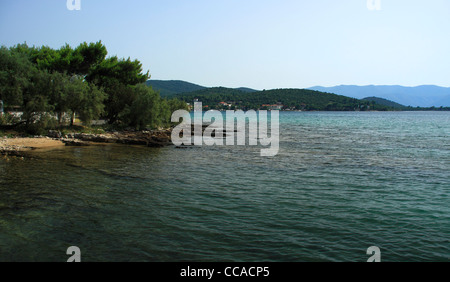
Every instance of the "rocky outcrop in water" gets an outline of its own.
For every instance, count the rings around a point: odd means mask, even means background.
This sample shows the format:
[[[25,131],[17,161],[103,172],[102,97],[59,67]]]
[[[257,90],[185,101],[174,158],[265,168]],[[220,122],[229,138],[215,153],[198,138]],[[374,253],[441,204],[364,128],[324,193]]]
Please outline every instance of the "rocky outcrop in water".
[[[62,138],[61,141],[67,146],[89,146],[92,145],[88,142],[83,141],[75,139]]]
[[[1,146],[0,144],[0,155],[18,156],[22,156],[22,151],[25,149],[29,149],[22,146]]]

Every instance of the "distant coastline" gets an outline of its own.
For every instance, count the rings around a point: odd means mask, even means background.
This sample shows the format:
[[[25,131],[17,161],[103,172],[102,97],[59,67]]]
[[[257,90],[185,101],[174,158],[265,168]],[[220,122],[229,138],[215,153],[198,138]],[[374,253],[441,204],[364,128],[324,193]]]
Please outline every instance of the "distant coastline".
[[[350,86],[328,87],[313,87],[306,89],[282,89],[258,90],[245,87],[236,88],[218,87],[206,87],[185,81],[175,80],[149,80],[145,83],[154,90],[159,92],[162,97],[170,98],[175,97],[189,103],[196,99],[203,102],[208,109],[214,109],[223,110],[239,108],[246,109],[268,109],[282,105],[282,110],[320,110],[324,111],[335,110],[341,111],[376,110],[382,111],[389,110],[421,111],[450,110],[450,88],[434,86],[403,87],[399,86]],[[432,106],[434,100],[440,106]],[[422,107],[418,101],[422,101]]]

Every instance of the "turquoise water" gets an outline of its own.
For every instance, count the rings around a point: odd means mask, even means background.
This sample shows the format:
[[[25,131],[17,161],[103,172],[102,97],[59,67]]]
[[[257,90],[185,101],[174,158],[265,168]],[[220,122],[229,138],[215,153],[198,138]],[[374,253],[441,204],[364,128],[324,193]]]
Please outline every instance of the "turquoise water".
[[[113,145],[58,149],[44,152],[34,152],[32,159],[0,160],[0,261],[67,261],[67,247],[79,246],[83,261],[357,261],[366,261],[369,257],[365,252],[371,245],[381,248],[381,261],[450,261],[450,112],[444,112],[348,112],[282,112],[280,116],[280,152],[275,158],[260,157],[260,147],[193,147],[182,149],[168,147],[159,149]]]

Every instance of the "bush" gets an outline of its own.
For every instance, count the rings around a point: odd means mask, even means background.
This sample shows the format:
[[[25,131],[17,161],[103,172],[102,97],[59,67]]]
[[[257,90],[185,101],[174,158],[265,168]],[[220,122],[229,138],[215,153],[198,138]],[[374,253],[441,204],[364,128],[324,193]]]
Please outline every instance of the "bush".
[[[0,114],[0,126],[8,126],[16,124],[20,121],[20,119],[9,113],[3,113],[5,114]]]
[[[48,130],[55,129],[57,128],[58,124],[58,123],[57,119],[53,117],[49,114],[47,113],[43,113],[45,114],[41,114],[39,119],[33,123],[32,123],[25,127],[25,130],[28,134],[33,135],[47,135]]]

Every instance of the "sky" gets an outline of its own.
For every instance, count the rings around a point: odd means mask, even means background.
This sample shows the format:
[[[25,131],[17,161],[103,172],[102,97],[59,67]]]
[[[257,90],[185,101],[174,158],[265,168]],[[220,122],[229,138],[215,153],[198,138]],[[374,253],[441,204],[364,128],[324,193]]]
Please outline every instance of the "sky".
[[[257,89],[290,88],[305,88],[313,86],[358,85],[392,85],[415,86],[429,83],[450,88],[450,0],[442,0],[229,0],[79,0],[81,10],[68,10],[66,0],[0,0],[0,44],[8,47],[25,42],[30,46],[48,46],[57,49],[66,44],[76,47],[81,43],[102,41],[108,49],[108,56],[136,59],[142,62],[144,71],[150,70],[151,79],[172,80],[183,80],[205,86],[246,87]]]

